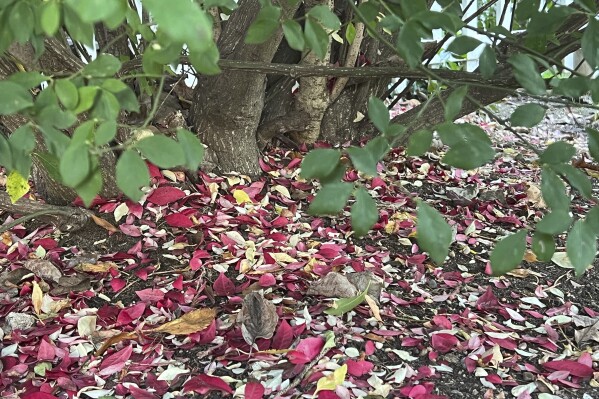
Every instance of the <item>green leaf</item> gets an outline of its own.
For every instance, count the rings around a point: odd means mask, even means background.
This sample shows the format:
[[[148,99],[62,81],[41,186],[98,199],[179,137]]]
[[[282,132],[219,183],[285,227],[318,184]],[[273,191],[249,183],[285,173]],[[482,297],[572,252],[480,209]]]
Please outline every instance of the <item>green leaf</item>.
[[[566,178],[568,183],[580,193],[583,197],[587,199],[591,199],[592,195],[592,186],[591,182],[585,173],[570,164],[565,163],[561,164],[553,165],[553,168],[559,173]]]
[[[433,132],[429,130],[419,130],[411,135],[409,141],[407,149],[407,155],[412,156],[420,156],[426,153],[430,147],[432,142],[433,136]]]
[[[144,5],[152,15],[153,19],[158,25],[159,30],[166,33],[171,40],[178,43],[186,43],[193,51],[204,52],[213,44],[212,20],[203,9],[202,10],[196,1],[182,1],[144,0]]]
[[[75,12],[84,23],[93,23],[105,20],[114,14],[121,11],[121,0],[87,0],[83,1],[77,0],[65,0],[65,4]]]
[[[279,26],[279,19],[281,15],[281,8],[269,5],[265,7],[261,8],[254,22],[249,27],[247,35],[245,39],[245,43],[252,44],[259,44],[264,42],[273,35]]]
[[[506,61],[513,66],[514,76],[520,85],[527,90],[530,94],[537,95],[546,95],[546,85],[537,68],[535,61],[530,56],[520,53],[512,56]]]
[[[4,166],[9,171],[13,169],[13,157],[11,149],[9,143],[5,138],[3,134],[0,134],[0,165]]]
[[[368,105],[368,116],[371,121],[378,130],[384,133],[387,129],[389,125],[390,121],[389,111],[383,101],[376,97],[373,96],[369,98]]]
[[[370,176],[374,176],[378,175],[377,168],[378,163],[390,148],[386,139],[382,136],[379,136],[371,140],[363,147],[351,147],[346,150],[351,159],[354,166],[363,173]]]
[[[342,315],[352,310],[356,307],[363,303],[368,292],[370,284],[369,281],[367,288],[356,296],[348,298],[342,298],[334,302],[332,307],[324,311],[326,314],[338,316]]]
[[[540,0],[523,0],[518,3],[515,14],[517,22],[521,23],[529,19],[534,15],[538,13],[540,8]]]
[[[580,276],[593,262],[595,258],[597,250],[596,232],[592,230],[590,225],[586,223],[582,220],[578,220],[568,234],[566,245],[566,250],[568,258],[574,267],[576,275]]]
[[[0,97],[0,115],[9,115],[20,111],[33,105],[33,101],[29,92],[27,89],[11,81],[0,81],[0,93],[3,93]]]
[[[473,37],[461,35],[455,38],[448,46],[447,51],[451,52],[458,55],[464,55],[474,50],[483,43]]]
[[[596,130],[591,128],[587,128],[584,130],[586,130],[588,137],[588,144],[589,152],[592,157],[595,161],[599,162],[599,131]]]
[[[58,30],[60,26],[61,12],[61,7],[57,1],[49,1],[45,2],[41,10],[40,23],[42,29],[46,35],[51,37],[55,35]]]
[[[54,85],[54,89],[58,98],[63,105],[68,109],[75,109],[79,101],[79,95],[78,88],[70,80],[64,79],[60,79],[55,81]]]
[[[93,109],[92,115],[100,119],[107,120],[116,120],[119,114],[120,110],[120,105],[115,95],[106,90],[102,90],[98,99]]]
[[[495,52],[489,45],[485,45],[485,46],[479,58],[479,67],[481,74],[484,79],[490,79],[494,74],[496,70],[497,66],[497,60]]]
[[[48,149],[54,156],[61,157],[65,150],[69,146],[70,140],[65,134],[58,130],[50,126],[46,125],[39,126],[42,131],[44,139],[45,144]]]
[[[468,86],[461,86],[456,89],[452,91],[445,101],[444,107],[445,109],[445,120],[452,123],[458,114],[462,107],[463,101],[466,95],[468,90]]]
[[[163,135],[155,135],[143,139],[134,144],[148,160],[160,168],[171,168],[183,164],[185,159],[185,154],[180,144],[168,137]]]
[[[101,146],[107,144],[112,141],[115,136],[117,132],[117,125],[115,120],[110,120],[112,121],[107,121],[100,124],[96,130],[95,137],[95,141],[96,145]]]
[[[339,163],[341,154],[339,150],[319,148],[310,151],[304,158],[301,164],[301,176],[306,179],[314,179],[316,178],[321,179],[326,177],[332,173]]]
[[[588,211],[587,215],[585,220],[588,225],[595,235],[595,236],[599,236],[599,205],[596,205]]]
[[[13,204],[26,194],[30,189],[30,187],[27,178],[20,175],[18,171],[14,170],[9,173],[6,182],[6,191],[9,195],[10,199]]]
[[[417,237],[418,243],[424,251],[428,252],[431,259],[437,264],[441,264],[447,256],[452,239],[452,231],[450,227],[441,215],[433,208],[420,200],[418,203],[418,211],[417,216],[418,220],[417,227]]]
[[[341,23],[337,15],[333,13],[329,7],[325,5],[318,5],[310,9],[307,14],[317,20],[326,28],[330,30],[335,31],[341,27]]]
[[[549,262],[553,256],[556,247],[554,238],[551,235],[542,233],[538,231],[533,235],[532,246],[532,250],[537,257],[538,260],[544,262]]]
[[[370,195],[367,190],[360,186],[354,193],[356,200],[351,209],[351,222],[352,228],[357,237],[365,236],[372,227],[379,220],[379,215],[375,200]]]
[[[13,148],[22,151],[28,155],[35,147],[36,143],[35,137],[35,133],[28,123],[20,127],[11,134],[8,141],[12,149]]]
[[[351,22],[350,21],[347,25],[345,33],[345,37],[347,41],[350,45],[354,42],[356,36],[356,32],[355,25]]]
[[[576,152],[575,148],[570,144],[563,141],[558,141],[549,145],[540,156],[540,161],[546,164],[559,164],[569,162]]]
[[[79,102],[77,108],[73,111],[77,114],[84,112],[88,110],[93,106],[96,99],[100,91],[99,87],[95,86],[85,86],[83,87],[79,87],[78,92]]]
[[[305,39],[309,48],[313,50],[317,57],[322,60],[326,57],[328,47],[329,43],[329,37],[325,30],[315,21],[311,19],[307,19],[304,29]]]
[[[490,256],[491,265],[492,271],[494,276],[502,275],[514,269],[522,262],[526,248],[526,230],[521,230],[516,233],[510,235],[504,238],[496,244]]]
[[[75,187],[82,183],[88,176],[90,172],[90,160],[88,147],[83,143],[75,145],[70,145],[61,157],[59,169],[64,183],[70,187]]]
[[[422,44],[419,28],[416,21],[411,20],[404,24],[404,25],[400,30],[396,44],[397,51],[411,69],[415,69],[421,64],[421,60],[424,52],[424,48]]]
[[[25,1],[18,1],[10,10],[10,17],[8,20],[11,30],[16,40],[20,43],[24,43],[28,41],[35,27],[35,19],[33,11],[29,3]]]
[[[305,48],[305,42],[304,37],[301,26],[299,23],[293,20],[288,20],[282,23],[282,27],[285,37],[290,47],[295,50],[299,51],[303,51]]]
[[[578,4],[582,9],[596,15],[597,7],[595,3],[594,0],[574,0],[574,3]]]
[[[338,182],[343,179],[347,171],[347,166],[344,162],[339,162],[336,167],[335,167],[331,173],[324,177],[319,178],[321,184],[324,185],[335,182]]]
[[[18,72],[9,76],[7,79],[8,80],[17,84],[27,89],[31,89],[40,85],[40,84],[49,80],[49,78],[45,76],[38,72]]]
[[[192,50],[189,56],[196,71],[205,75],[215,75],[221,72],[218,63],[220,55],[217,47],[215,43],[211,42],[207,49],[201,52]]]
[[[495,152],[487,135],[480,127],[469,124],[461,124],[445,123],[436,127],[437,131],[443,142],[451,147],[443,157],[442,162],[455,167],[467,170],[475,169],[491,161],[495,157]]]
[[[108,54],[100,54],[97,58],[83,68],[81,72],[83,76],[87,78],[98,77],[108,77],[112,76],[118,72],[121,67],[121,63],[118,58],[112,55]]]
[[[139,201],[143,194],[140,188],[148,184],[150,177],[146,163],[142,159],[135,151],[127,150],[120,156],[116,166],[116,181],[118,186],[128,198],[134,201]]]
[[[41,163],[48,174],[52,179],[58,182],[62,182],[62,178],[60,175],[59,166],[60,162],[59,158],[52,154],[48,152],[35,152],[31,154]]]
[[[89,23],[83,22],[75,11],[70,7],[63,7],[63,11],[64,23],[67,30],[69,34],[73,39],[91,47],[95,44],[93,42],[94,30],[94,25]]]
[[[536,125],[542,121],[545,115],[546,108],[540,105],[532,103],[522,105],[515,109],[510,118],[510,122],[512,126],[521,126],[530,128]]]
[[[343,210],[346,205],[347,201],[353,190],[353,184],[345,182],[334,182],[323,185],[311,203],[308,210],[309,214],[314,215],[336,215]]]
[[[188,170],[192,171],[196,171],[201,163],[203,159],[205,150],[202,144],[195,134],[185,129],[177,129],[177,137],[180,144],[185,154],[185,166]]]
[[[83,202],[86,207],[89,207],[94,199],[100,192],[103,184],[102,175],[99,169],[96,167],[88,177],[79,185],[75,189],[75,190]]]
[[[570,199],[566,192],[566,187],[564,183],[553,170],[545,166],[542,171],[542,176],[541,189],[543,198],[549,207],[553,210],[568,210],[570,205]]]
[[[537,231],[550,235],[554,235],[559,234],[565,231],[569,228],[572,221],[572,217],[570,215],[568,210],[559,209],[546,214],[543,218],[537,225],[536,228]]]
[[[591,86],[591,80],[587,77],[577,76],[573,76],[568,78],[562,79],[556,77],[551,80],[551,85],[554,86],[552,94],[557,95],[562,95],[568,97],[574,98],[578,98],[588,93]]]

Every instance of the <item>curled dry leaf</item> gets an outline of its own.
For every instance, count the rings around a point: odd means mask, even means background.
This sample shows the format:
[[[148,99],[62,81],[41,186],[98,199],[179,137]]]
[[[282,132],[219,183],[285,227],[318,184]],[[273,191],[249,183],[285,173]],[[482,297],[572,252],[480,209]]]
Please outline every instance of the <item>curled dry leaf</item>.
[[[599,342],[599,318],[596,317],[592,318],[587,316],[579,315],[574,315],[573,318],[574,324],[578,327],[583,327],[582,329],[574,331],[575,340],[577,344],[581,345],[585,343],[589,343],[592,341]]]
[[[113,225],[107,221],[103,219],[92,214],[91,217],[95,224],[99,226],[112,233],[119,232],[120,230]]]
[[[34,309],[35,313],[40,316],[43,300],[43,294],[42,290],[37,282],[33,282],[32,298],[32,302]]]
[[[275,305],[265,299],[261,293],[257,292],[252,292],[245,297],[239,314],[238,319],[242,324],[242,334],[245,340],[249,345],[253,345],[258,338],[264,338],[268,339],[272,337],[279,320]]]
[[[216,316],[216,311],[211,308],[203,308],[194,310],[185,314],[179,318],[166,323],[156,328],[149,330],[151,332],[160,332],[178,335],[188,335],[205,329],[213,322]]]
[[[336,272],[330,272],[322,279],[314,281],[308,289],[307,294],[310,295],[320,295],[329,298],[347,298],[356,296],[358,292],[356,286],[349,281],[348,277]]]
[[[50,262],[51,261],[40,259],[32,259],[24,262],[23,267],[33,272],[36,276],[41,278],[45,280],[50,280],[56,282],[58,282],[62,276],[62,274],[59,269]]]
[[[530,201],[533,205],[534,206],[538,208],[546,208],[546,204],[542,197],[542,194],[540,189],[537,185],[530,183],[529,182],[528,187],[528,188],[526,192],[528,201]]]
[[[100,262],[96,263],[82,263],[77,266],[76,270],[83,272],[94,273],[104,273],[109,271],[113,268],[116,269],[119,267],[113,262]]]
[[[365,299],[369,306],[375,319],[380,322],[384,322],[383,321],[380,314],[380,309],[376,301],[369,295],[365,295]]]

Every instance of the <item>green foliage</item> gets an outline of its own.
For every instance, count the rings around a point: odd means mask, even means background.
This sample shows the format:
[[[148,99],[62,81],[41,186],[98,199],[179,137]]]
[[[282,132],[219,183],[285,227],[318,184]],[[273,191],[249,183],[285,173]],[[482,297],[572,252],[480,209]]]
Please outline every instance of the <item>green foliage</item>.
[[[170,138],[162,135],[155,135],[143,139],[136,143],[135,146],[149,161],[162,168],[169,168],[177,166],[181,164],[181,161],[186,159],[183,149],[177,142]]]
[[[595,258],[597,251],[597,232],[593,230],[590,224],[583,220],[578,220],[574,225],[569,233],[566,245],[566,249],[568,258],[574,267],[577,275],[581,275],[592,263]]]
[[[495,245],[495,247],[490,256],[491,266],[494,275],[502,275],[512,270],[520,264],[524,256],[526,247],[526,230],[521,230],[504,238]]]
[[[309,213],[317,215],[336,215],[342,211],[346,204],[353,190],[353,184],[345,182],[330,182],[332,183],[325,184],[319,191],[316,196],[310,204],[309,209]]]
[[[418,211],[417,215],[418,219],[417,235],[418,243],[429,255],[436,264],[441,264],[447,256],[452,239],[452,232],[451,228],[440,214],[433,208],[421,201],[418,204]]]
[[[351,208],[351,219],[352,227],[357,237],[360,237],[366,235],[372,226],[378,221],[379,216],[376,203],[364,187],[359,187],[354,193],[356,201]]]
[[[453,122],[458,114],[462,107],[463,102],[468,90],[468,86],[460,86],[451,92],[451,93],[447,98],[444,105],[445,111],[445,120],[448,122]]]
[[[340,161],[340,151],[332,149],[315,149],[306,155],[301,164],[301,174],[303,178],[310,179],[323,179],[330,175],[336,168]]]
[[[494,158],[495,152],[491,146],[491,142],[487,135],[480,127],[468,124],[461,124],[445,123],[437,127],[437,131],[442,140],[446,145],[450,146],[450,150],[446,153],[442,160],[446,164],[459,168],[468,170],[482,166]]]
[[[413,156],[419,156],[424,154],[430,147],[432,142],[433,136],[433,132],[429,130],[420,130],[410,135],[409,143],[406,151],[408,155]]]
[[[545,115],[546,109],[538,104],[531,103],[519,106],[512,114],[510,118],[510,122],[512,126],[532,127],[536,125],[542,121]]]
[[[552,235],[543,233],[537,230],[533,236],[532,245],[532,252],[536,255],[538,260],[544,262],[549,262],[553,256],[556,248],[555,241]]]

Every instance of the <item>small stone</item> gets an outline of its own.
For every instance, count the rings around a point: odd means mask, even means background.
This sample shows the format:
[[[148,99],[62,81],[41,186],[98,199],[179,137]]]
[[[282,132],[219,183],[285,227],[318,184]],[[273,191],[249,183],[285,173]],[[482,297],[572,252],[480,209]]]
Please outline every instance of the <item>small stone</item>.
[[[33,316],[28,314],[22,313],[11,312],[6,316],[5,325],[3,329],[5,334],[9,334],[16,330],[23,330],[28,329],[32,327],[36,324],[36,318]]]
[[[43,279],[58,282],[62,276],[62,274],[59,269],[50,262],[50,261],[42,259],[33,259],[25,262],[24,263],[23,267],[29,270],[39,277]]]

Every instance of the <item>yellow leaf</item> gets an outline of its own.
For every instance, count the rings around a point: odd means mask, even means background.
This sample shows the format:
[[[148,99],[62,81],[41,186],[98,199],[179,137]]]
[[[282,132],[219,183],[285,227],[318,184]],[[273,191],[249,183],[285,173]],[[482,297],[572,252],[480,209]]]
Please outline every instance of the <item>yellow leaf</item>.
[[[204,308],[202,309],[197,309],[187,313],[178,319],[168,322],[156,328],[148,330],[152,332],[161,332],[178,335],[188,335],[203,330],[209,326],[216,317],[216,313],[214,309],[208,308]]]
[[[374,299],[368,295],[367,296],[366,294],[365,299],[369,306],[375,319],[380,322],[384,322],[383,321],[380,314],[380,309],[378,305]]]
[[[325,390],[334,390],[340,385],[344,382],[347,372],[347,366],[345,363],[344,365],[335,370],[332,374],[323,377],[318,380],[317,384],[317,388],[315,394],[320,391]]]
[[[7,179],[6,185],[6,189],[8,193],[12,203],[14,203],[28,192],[30,188],[29,185],[28,180],[20,175],[17,171],[12,171],[9,175]]]
[[[241,205],[247,202],[251,203],[252,202],[248,194],[242,190],[234,190],[233,195],[236,200],[237,204]]]
[[[40,316],[43,300],[43,293],[40,287],[37,282],[34,281],[33,284],[32,298],[32,302],[34,309],[35,313]]]

